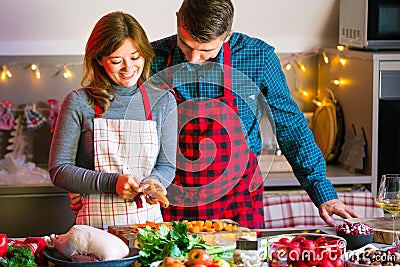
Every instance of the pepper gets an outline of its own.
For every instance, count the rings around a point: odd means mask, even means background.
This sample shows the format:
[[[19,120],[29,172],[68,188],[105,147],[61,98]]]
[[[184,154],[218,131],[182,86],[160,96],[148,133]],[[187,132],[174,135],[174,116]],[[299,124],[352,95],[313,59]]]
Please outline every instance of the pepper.
[[[5,234],[0,234],[0,258],[3,258],[7,256],[8,248],[8,242],[7,235]]]

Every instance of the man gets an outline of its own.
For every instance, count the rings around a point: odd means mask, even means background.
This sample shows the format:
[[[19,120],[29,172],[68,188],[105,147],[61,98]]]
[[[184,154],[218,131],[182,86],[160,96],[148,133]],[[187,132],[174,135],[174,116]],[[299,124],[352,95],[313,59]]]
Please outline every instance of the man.
[[[228,218],[250,228],[264,228],[263,207],[263,183],[256,156],[261,152],[262,143],[259,131],[259,124],[262,113],[261,106],[266,106],[269,117],[275,125],[275,131],[280,148],[290,163],[298,180],[319,210],[321,218],[329,225],[336,225],[331,215],[335,214],[344,218],[360,216],[340,201],[331,183],[326,177],[326,165],[321,152],[315,142],[306,120],[291,97],[279,60],[272,47],[263,41],[243,34],[232,31],[234,8],[231,0],[184,0],[177,14],[177,34],[152,43],[156,54],[152,64],[153,82],[162,82],[172,89],[178,102],[179,142],[176,176],[172,185],[168,187],[169,208],[163,210],[164,221],[178,220],[183,217],[205,219]],[[76,202],[71,197],[72,209]]]
[[[306,120],[291,97],[278,59],[273,48],[263,41],[232,31],[234,9],[231,0],[184,0],[177,14],[177,35],[172,36],[153,42],[156,55],[153,61],[152,72],[165,80],[174,91],[178,104],[179,124],[179,147],[176,176],[173,185],[168,188],[171,206],[163,211],[164,221],[178,220],[182,217],[201,218],[231,218],[251,228],[263,228],[262,187],[256,156],[260,153],[262,145],[258,127],[261,114],[259,96],[253,94],[252,87],[244,86],[242,77],[237,83],[235,73],[241,73],[257,86],[262,94],[262,101],[269,105],[270,115],[275,122],[277,139],[281,149],[290,163],[298,180],[318,208],[321,217],[328,225],[334,225],[333,214],[343,217],[360,217],[355,212],[339,201],[333,186],[326,177],[326,168],[324,159],[315,142]],[[242,155],[236,150],[232,132],[216,133],[215,127],[226,122],[223,118],[218,121],[212,114],[223,112],[221,107],[213,101],[218,98],[227,99],[234,95],[234,106],[224,104],[233,110],[237,109],[239,127],[243,128],[245,146],[241,146],[239,150],[244,150]],[[228,161],[248,160],[244,171],[228,171],[229,177],[243,175],[229,185],[230,190],[218,191],[226,181],[221,181],[224,174],[223,170],[230,164],[220,160],[233,155]],[[204,159],[203,166],[208,159],[210,153],[215,159],[205,167],[194,170],[193,162]],[[199,151],[204,138],[211,139],[214,145]],[[231,72],[230,94],[222,89],[230,78],[226,76],[226,72]],[[228,138],[232,144],[231,148],[224,151],[221,147]],[[224,70],[225,76],[218,75],[223,67],[230,64],[233,68]],[[250,90],[253,101],[248,99],[246,90]],[[199,110],[198,115],[192,114],[192,110]],[[204,112],[209,107],[210,113]],[[190,105],[183,105],[189,101]],[[216,64],[206,64],[212,62]]]

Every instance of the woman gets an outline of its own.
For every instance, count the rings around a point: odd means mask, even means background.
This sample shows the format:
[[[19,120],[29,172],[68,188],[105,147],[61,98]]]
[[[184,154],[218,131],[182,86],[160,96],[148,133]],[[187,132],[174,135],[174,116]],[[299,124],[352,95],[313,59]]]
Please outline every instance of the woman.
[[[154,53],[145,33],[139,23],[130,15],[120,12],[112,12],[102,17],[96,24],[86,44],[83,66],[82,88],[73,91],[65,97],[58,118],[49,156],[49,172],[54,185],[75,193],[82,198],[82,207],[77,214],[76,223],[106,229],[111,225],[142,223],[146,221],[161,222],[162,217],[158,200],[143,195],[143,188],[152,183],[164,191],[174,178],[177,137],[177,118],[175,97],[167,90],[156,90],[146,83],[149,77],[150,67]]]

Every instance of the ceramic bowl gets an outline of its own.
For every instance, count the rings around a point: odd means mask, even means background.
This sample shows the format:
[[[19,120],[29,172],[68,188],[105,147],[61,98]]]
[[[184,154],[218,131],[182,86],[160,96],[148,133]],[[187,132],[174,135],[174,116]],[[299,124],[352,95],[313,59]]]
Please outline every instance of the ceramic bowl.
[[[347,249],[350,250],[355,250],[360,248],[368,244],[372,243],[373,237],[373,233],[367,234],[357,235],[359,234],[348,234],[340,232],[337,232],[337,235],[345,239],[347,243]]]

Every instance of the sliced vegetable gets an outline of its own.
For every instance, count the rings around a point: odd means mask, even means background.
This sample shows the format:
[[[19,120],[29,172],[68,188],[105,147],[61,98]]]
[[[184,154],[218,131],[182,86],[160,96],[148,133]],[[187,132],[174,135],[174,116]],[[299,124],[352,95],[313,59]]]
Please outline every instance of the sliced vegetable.
[[[148,227],[139,229],[139,233],[137,238],[140,249],[139,253],[141,254],[140,262],[143,267],[149,266],[152,262],[162,260],[166,257],[182,258],[186,257],[189,251],[195,248],[199,248],[206,249],[211,247],[204,242],[199,235],[194,234],[188,235],[188,228],[185,224],[173,221],[171,229],[165,225],[161,225],[157,231]]]

